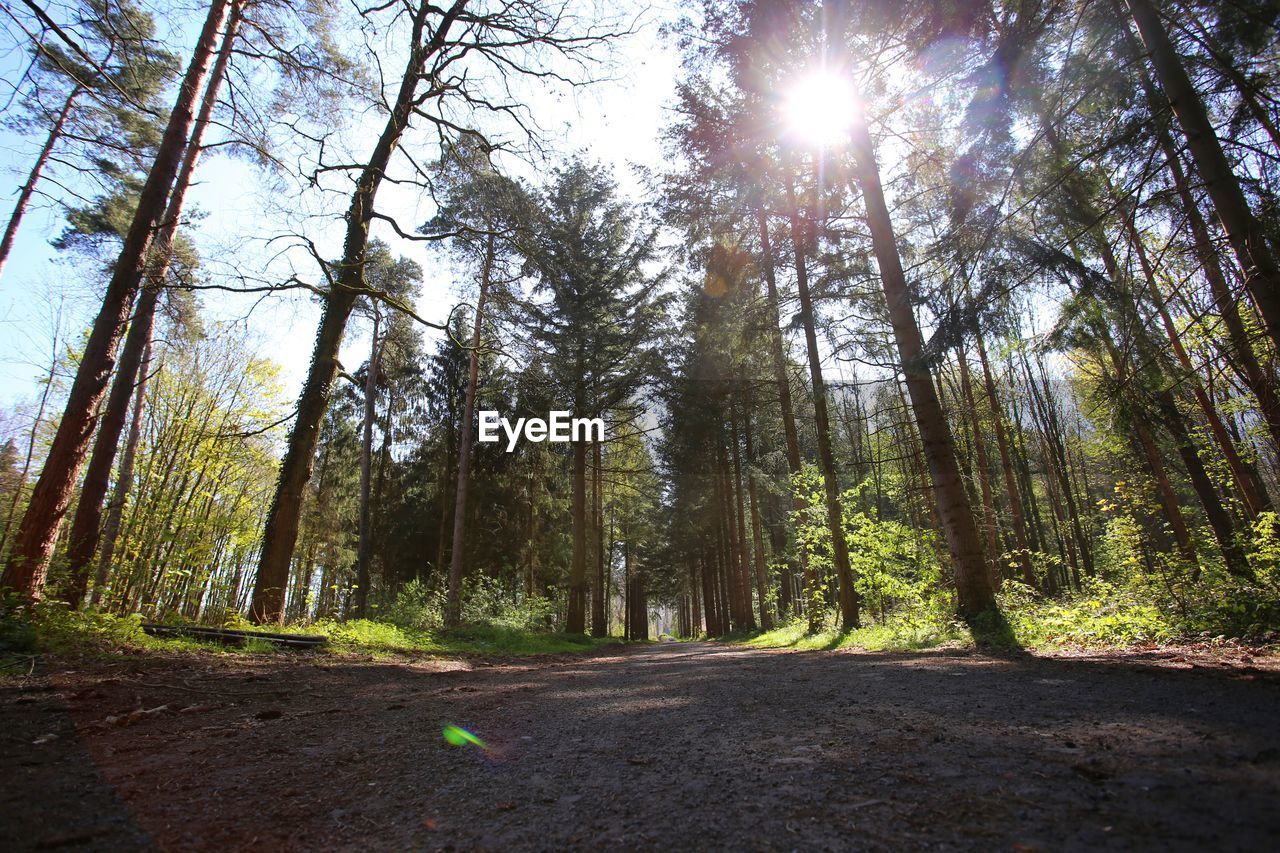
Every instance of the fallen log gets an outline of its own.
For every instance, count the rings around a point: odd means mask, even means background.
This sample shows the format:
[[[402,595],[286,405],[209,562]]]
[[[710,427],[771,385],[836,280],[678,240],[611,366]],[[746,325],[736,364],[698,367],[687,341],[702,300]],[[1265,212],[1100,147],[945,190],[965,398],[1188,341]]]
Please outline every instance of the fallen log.
[[[258,639],[266,641],[283,648],[318,648],[327,644],[327,637],[320,635],[302,635],[182,625],[143,624],[142,629],[148,635],[162,637],[187,637],[238,646],[246,645],[250,639]]]

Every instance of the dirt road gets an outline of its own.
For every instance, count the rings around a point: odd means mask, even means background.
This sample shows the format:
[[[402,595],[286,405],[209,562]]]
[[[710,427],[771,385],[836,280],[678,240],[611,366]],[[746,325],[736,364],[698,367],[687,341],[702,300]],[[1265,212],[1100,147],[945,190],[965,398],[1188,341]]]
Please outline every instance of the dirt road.
[[[995,658],[969,653],[911,654],[765,652],[711,644],[663,644],[588,657],[489,664],[339,662],[323,657],[127,659],[0,691],[0,849],[382,849],[1045,849],[1280,849],[1280,681],[1274,673],[1242,668],[1192,668],[1175,660]],[[483,738],[487,748],[448,745],[440,732],[451,723]]]

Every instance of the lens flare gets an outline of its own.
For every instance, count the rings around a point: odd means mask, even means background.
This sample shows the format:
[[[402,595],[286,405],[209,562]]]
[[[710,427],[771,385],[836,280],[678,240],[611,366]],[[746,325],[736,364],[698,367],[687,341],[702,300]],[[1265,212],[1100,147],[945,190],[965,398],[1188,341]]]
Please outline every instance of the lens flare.
[[[442,732],[443,738],[449,745],[461,747],[471,745],[484,750],[488,748],[485,742],[464,728],[450,724],[443,727]]]

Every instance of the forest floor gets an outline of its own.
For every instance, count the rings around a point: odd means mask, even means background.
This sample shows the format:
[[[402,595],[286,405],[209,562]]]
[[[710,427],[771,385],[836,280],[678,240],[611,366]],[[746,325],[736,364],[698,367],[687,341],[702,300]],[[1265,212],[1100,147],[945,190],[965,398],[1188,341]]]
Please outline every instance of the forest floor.
[[[900,653],[768,651],[713,643],[659,643],[540,658],[471,660],[373,660],[314,655],[160,655],[46,663],[44,674],[4,681],[0,692],[0,847],[4,849],[183,850],[684,848],[699,849],[1280,849],[1280,662],[1237,650],[996,657],[970,651]],[[484,739],[485,747],[446,744],[441,727],[460,725]]]

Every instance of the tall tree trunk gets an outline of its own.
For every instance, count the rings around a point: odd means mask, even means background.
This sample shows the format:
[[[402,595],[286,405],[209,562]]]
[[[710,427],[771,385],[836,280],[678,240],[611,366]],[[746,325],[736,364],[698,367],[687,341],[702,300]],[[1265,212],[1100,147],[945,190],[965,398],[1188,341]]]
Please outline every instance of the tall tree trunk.
[[[1226,461],[1249,516],[1253,517],[1269,508],[1269,502],[1260,483],[1255,481],[1236,448],[1214,403],[1209,397],[1189,356],[1182,344],[1179,333],[1167,309],[1163,295],[1160,290],[1152,263],[1147,254],[1143,240],[1130,217],[1124,217],[1125,225],[1141,267],[1153,305],[1164,329],[1172,351],[1184,373],[1191,392],[1207,422],[1211,433]]]
[[[985,440],[982,435],[981,424],[972,388],[971,376],[966,354],[962,348],[957,348],[962,395],[964,400],[964,405],[970,416],[979,485],[984,514],[984,528],[986,535],[987,556],[992,568],[993,579],[996,584],[1000,583],[1004,571],[998,566],[1000,551],[997,538],[997,527]]]
[[[732,469],[732,486],[731,495],[736,518],[736,530],[739,547],[740,584],[745,626],[748,630],[755,630],[756,624],[751,603],[751,548],[747,539],[742,481],[741,455],[736,417],[732,404],[729,408],[730,426],[730,438]]]
[[[1004,420],[1004,412],[997,391],[981,331],[975,328],[975,341],[988,402],[992,415],[993,428],[999,453],[1014,535],[1014,541],[1023,582],[1030,586],[1035,587],[1035,578],[1030,556],[1025,518],[1023,512],[1022,498],[1013,464],[1010,444]]]
[[[748,490],[754,551],[756,583],[759,607],[761,628],[766,631],[771,630],[773,626],[772,614],[768,605],[767,593],[770,586],[763,539],[755,467],[756,462],[750,416],[744,407],[743,415],[745,448],[748,466],[751,466],[748,472]]]
[[[421,2],[414,12],[410,37],[410,54],[394,104],[367,164],[361,171],[347,213],[343,256],[336,279],[326,296],[311,363],[299,401],[298,412],[281,465],[279,479],[264,528],[259,565],[249,616],[258,623],[279,622],[283,614],[284,596],[293,550],[297,539],[303,493],[313,467],[316,444],[338,366],[337,358],[347,321],[358,293],[364,289],[364,268],[369,225],[375,215],[374,204],[394,152],[417,107],[418,85],[426,71],[427,60],[441,48],[453,24],[468,0],[456,0],[441,18],[427,43],[422,40],[428,16],[437,10],[429,3]]]
[[[1184,132],[1189,149],[1244,274],[1245,283],[1261,313],[1264,325],[1276,348],[1280,352],[1280,268],[1267,238],[1265,228],[1251,209],[1218,139],[1202,99],[1194,87],[1154,5],[1148,0],[1127,0],[1128,6],[1160,83]]]
[[[768,329],[769,347],[783,425],[789,474],[794,477],[802,471],[802,462],[791,394],[789,372],[780,327],[780,306],[772,248],[766,212],[762,204],[757,204],[755,211],[756,223],[761,244],[761,267],[766,286],[766,324]],[[797,548],[805,589],[810,590],[816,589],[816,580],[803,548]],[[799,514],[805,512],[805,501],[789,484],[792,513]],[[809,631],[815,633],[820,629],[821,614],[811,610],[809,614]],[[786,599],[791,600],[791,590],[787,589]]]
[[[96,608],[100,606],[113,563],[115,549],[120,533],[124,509],[133,481],[133,472],[141,433],[152,352],[152,342],[148,340],[139,369],[132,410],[130,427],[116,480],[116,484],[107,507],[107,513],[101,534],[102,543],[89,606]]]
[[[690,561],[689,566],[690,624],[689,637],[693,638],[702,633],[702,615],[700,585],[697,568],[694,562]]]
[[[741,578],[741,554],[740,543],[736,535],[734,504],[728,456],[723,443],[723,435],[717,438],[714,495],[717,513],[717,527],[721,544],[721,563],[725,588],[730,631],[746,630],[748,619],[744,611]]]
[[[381,311],[375,299],[372,303],[373,317],[372,337],[365,379],[360,454],[359,507],[359,520],[353,613],[356,618],[365,618],[367,614],[369,588],[371,584],[370,560],[372,548],[371,511],[373,436],[374,422],[376,418],[377,384],[380,360],[380,345]]]
[[[1193,488],[1197,495],[1223,555],[1227,572],[1251,580],[1254,575],[1236,535],[1234,525],[1201,461],[1198,449],[1191,438],[1173,395],[1168,390],[1161,390],[1155,393],[1156,405],[1182,459]]]
[[[452,548],[448,578],[448,589],[444,622],[450,627],[458,626],[461,618],[461,587],[464,569],[466,508],[470,478],[470,466],[473,453],[473,429],[484,315],[490,285],[495,254],[495,238],[491,233],[486,239],[485,255],[483,259],[469,356],[467,385],[465,391],[459,450],[459,460],[455,493]]]
[[[821,358],[816,335],[816,317],[809,289],[805,250],[809,236],[802,222],[789,173],[786,181],[798,293],[800,301],[800,318],[804,331],[812,391],[819,460],[824,480],[824,496],[834,565],[836,570],[842,631],[859,627],[859,597],[854,585],[848,550],[848,544],[844,534],[840,487],[831,441],[827,391],[822,371]]]
[[[207,82],[197,116],[158,232],[150,247],[145,285],[142,289],[116,367],[116,371],[99,424],[70,531],[68,553],[68,580],[65,598],[73,608],[80,606],[87,589],[89,568],[98,547],[104,501],[144,352],[151,344],[155,313],[169,267],[187,193],[201,154],[204,135],[210,122],[237,36],[242,16],[243,4],[237,1],[232,4],[220,48]]]
[[[1238,302],[1224,274],[1219,253],[1193,194],[1176,147],[1163,124],[1156,127],[1157,138],[1188,223],[1201,268],[1208,283],[1214,306],[1225,327],[1233,364],[1258,402],[1260,415],[1267,426],[1275,452],[1280,453],[1280,393],[1273,373],[1263,367],[1255,354],[1252,341],[1240,313]],[[1158,103],[1153,88],[1148,85],[1148,97],[1153,104]]]
[[[83,86],[77,85],[70,92],[54,122],[38,155],[25,183],[20,187],[17,200],[0,242],[0,274],[2,274],[4,266],[11,251],[14,240],[22,219],[39,180],[56,144],[61,138],[63,129],[76,101],[84,91]]]
[[[1092,576],[1095,571],[1089,541],[1082,524],[1082,515],[1070,478],[1070,464],[1066,453],[1063,433],[1047,385],[1047,376],[1043,393],[1032,374],[1025,352],[1019,352],[1031,397],[1033,419],[1038,421],[1040,432],[1051,452],[1047,461],[1051,470],[1050,475],[1056,477],[1084,569],[1086,574]]]
[[[294,544],[297,538],[304,491],[312,471],[318,434],[327,409],[330,392],[338,367],[337,357],[347,321],[355,302],[355,292],[339,291],[326,297],[311,364],[299,401],[295,424],[291,432],[281,464],[280,476],[265,525],[258,573],[250,606],[250,620],[260,624],[280,621],[283,613],[284,596]]]
[[[48,564],[95,426],[97,410],[115,365],[115,354],[145,269],[148,251],[163,214],[194,120],[195,104],[215,50],[219,31],[230,0],[212,0],[211,5],[147,178],[139,197],[134,216],[82,353],[59,426],[16,537],[14,547],[0,581],[0,588],[10,589],[27,599],[39,599],[42,595]]]
[[[566,633],[583,634],[586,626],[586,601],[587,591],[586,568],[586,490],[585,486],[586,446],[582,441],[573,442],[572,501],[572,552],[569,582]]]
[[[885,201],[872,141],[865,118],[859,115],[851,130],[855,177],[862,193],[889,315],[915,418],[920,435],[953,565],[959,612],[970,620],[985,611],[997,609],[993,583],[983,553],[981,536],[961,477],[951,433],[925,361],[920,330],[914,314],[888,208]]]
[[[702,598],[707,636],[717,636],[722,633],[718,622],[714,600],[714,594],[708,557],[708,549],[704,548],[699,557],[699,579],[702,590]]]
[[[604,543],[602,453],[600,441],[593,444],[593,526],[595,534],[596,579],[592,610],[592,636],[603,637],[608,635],[607,618],[607,605],[609,594],[605,573],[606,557]]]
[[[451,484],[455,486],[451,441],[451,437],[447,435],[445,441],[445,451],[444,466],[439,481],[441,510],[438,527],[438,535],[436,557],[433,569],[444,570],[444,559],[451,528],[449,524],[454,503],[451,499]]]

